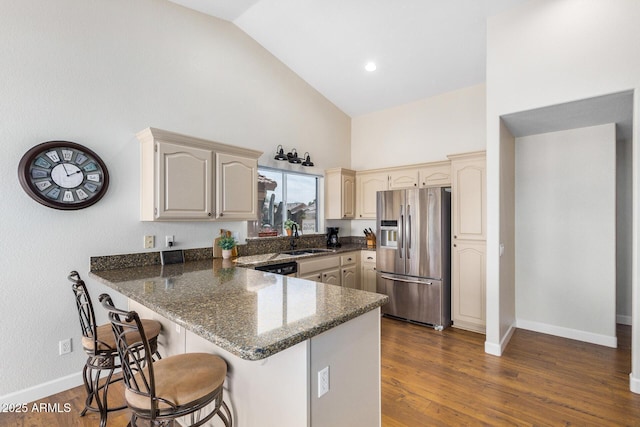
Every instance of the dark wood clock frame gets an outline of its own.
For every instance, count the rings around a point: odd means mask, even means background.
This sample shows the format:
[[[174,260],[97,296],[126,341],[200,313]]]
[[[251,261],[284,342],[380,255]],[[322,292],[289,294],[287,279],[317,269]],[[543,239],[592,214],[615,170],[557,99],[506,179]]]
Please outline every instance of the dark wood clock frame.
[[[52,208],[62,210],[76,210],[88,207],[99,201],[106,194],[109,184],[109,174],[106,165],[96,153],[81,144],[67,141],[47,141],[33,147],[25,153],[20,161],[18,168],[18,174],[20,183],[25,192],[34,200],[43,205]],[[35,182],[43,180],[43,178],[33,178],[31,172],[32,164],[40,155],[48,161],[52,161],[46,155],[46,153],[56,149],[69,148],[81,152],[89,158],[79,166],[71,161],[64,162],[70,164],[81,170],[81,166],[92,160],[98,165],[102,176],[102,182],[93,195],[84,200],[78,200],[71,202],[64,202],[52,199],[48,197],[36,187]],[[87,182],[86,173],[82,172],[84,176],[83,180],[79,186]],[[49,171],[49,179],[53,180]]]

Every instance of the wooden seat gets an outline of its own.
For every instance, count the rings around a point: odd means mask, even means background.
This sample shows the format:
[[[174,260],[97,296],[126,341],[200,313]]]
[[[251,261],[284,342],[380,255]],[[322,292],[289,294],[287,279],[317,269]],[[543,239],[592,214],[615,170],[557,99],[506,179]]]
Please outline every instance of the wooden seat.
[[[108,406],[107,396],[109,385],[114,382],[122,380],[122,377],[114,377],[114,371],[122,366],[119,359],[111,324],[96,326],[95,314],[87,288],[77,271],[72,271],[68,277],[72,284],[72,289],[74,293],[79,316],[82,335],[82,346],[88,357],[83,370],[83,379],[87,395],[85,406],[80,415],[84,416],[89,411],[100,413],[100,427],[106,426],[108,412],[126,408],[126,406],[112,407]],[[160,360],[160,356],[157,350],[157,339],[162,325],[156,321],[146,319],[142,321],[148,329],[153,355]],[[101,379],[103,371],[107,376]]]
[[[232,414],[223,399],[223,386],[227,371],[227,366],[224,360],[218,356],[205,353],[190,353],[178,355],[155,361],[150,356],[152,352],[144,325],[135,311],[123,311],[114,307],[110,297],[106,294],[102,294],[99,299],[106,310],[112,325],[119,357],[123,361],[122,366],[125,388],[125,399],[132,412],[130,426],[136,426],[139,419],[145,420],[151,425],[162,425],[176,419],[188,416],[190,421],[180,420],[181,424],[189,422],[192,427],[201,426],[217,414],[226,427],[232,427]]]

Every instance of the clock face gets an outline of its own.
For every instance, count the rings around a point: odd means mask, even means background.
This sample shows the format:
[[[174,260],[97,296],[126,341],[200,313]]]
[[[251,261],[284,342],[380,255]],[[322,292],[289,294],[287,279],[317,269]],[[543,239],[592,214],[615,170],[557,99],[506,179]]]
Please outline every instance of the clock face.
[[[21,185],[28,195],[41,204],[56,209],[69,210],[85,208],[95,203],[102,198],[108,188],[109,178],[106,166],[100,158],[94,152],[79,144],[65,141],[50,141],[38,145],[29,150],[21,159],[18,172]]]

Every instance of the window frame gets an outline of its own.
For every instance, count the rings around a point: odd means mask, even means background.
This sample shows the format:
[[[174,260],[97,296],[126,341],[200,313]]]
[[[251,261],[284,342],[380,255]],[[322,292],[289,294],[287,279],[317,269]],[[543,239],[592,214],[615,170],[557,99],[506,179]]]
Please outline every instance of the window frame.
[[[304,234],[322,234],[320,228],[324,221],[324,193],[322,190],[324,187],[324,176],[317,174],[278,168],[268,166],[258,165],[258,175],[263,171],[281,174],[282,178],[282,197],[283,205],[286,206],[287,202],[287,175],[294,175],[315,178],[316,185],[315,192],[316,194],[315,199],[316,205],[315,232]],[[254,221],[249,221],[248,226],[248,237],[253,238],[261,238],[257,233],[261,230],[262,214],[262,207],[259,200],[255,200],[258,206],[258,213],[259,217]],[[278,236],[286,236],[284,226],[274,231],[278,231]],[[282,222],[283,224],[287,218],[284,218]],[[302,224],[300,231],[302,235]]]

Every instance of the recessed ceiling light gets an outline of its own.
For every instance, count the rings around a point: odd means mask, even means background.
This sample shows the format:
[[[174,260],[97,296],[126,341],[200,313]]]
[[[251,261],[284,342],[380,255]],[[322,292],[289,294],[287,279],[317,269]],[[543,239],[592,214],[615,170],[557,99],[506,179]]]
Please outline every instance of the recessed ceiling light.
[[[368,62],[365,66],[365,70],[371,72],[375,71],[377,67],[375,63],[373,62]]]

